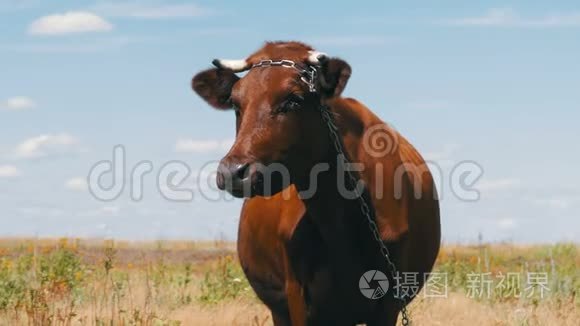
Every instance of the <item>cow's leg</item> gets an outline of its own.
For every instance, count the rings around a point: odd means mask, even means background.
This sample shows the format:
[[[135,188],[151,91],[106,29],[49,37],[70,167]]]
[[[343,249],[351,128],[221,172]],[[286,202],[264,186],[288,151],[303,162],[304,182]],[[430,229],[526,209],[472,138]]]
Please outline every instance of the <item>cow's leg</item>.
[[[287,300],[290,317],[293,326],[305,326],[307,316],[306,309],[306,305],[303,293],[303,289],[294,272],[286,250],[284,250],[284,254],[283,261],[284,259],[286,281],[285,286]]]
[[[288,298],[288,305],[293,326],[302,326],[306,325],[306,318],[307,318],[305,302],[302,293],[302,287],[298,282],[294,281],[288,281],[286,289]]]

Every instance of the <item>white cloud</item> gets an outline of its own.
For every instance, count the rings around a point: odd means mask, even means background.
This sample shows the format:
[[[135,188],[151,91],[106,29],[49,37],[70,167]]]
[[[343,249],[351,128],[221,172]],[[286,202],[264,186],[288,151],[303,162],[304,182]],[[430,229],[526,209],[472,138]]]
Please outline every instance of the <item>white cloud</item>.
[[[58,35],[75,33],[98,32],[105,32],[113,29],[113,25],[101,17],[90,12],[78,11],[76,12],[72,11],[61,14],[50,15],[39,18],[31,23],[28,30],[29,34],[34,35]]]
[[[529,18],[525,18],[521,16],[513,10],[509,8],[496,8],[490,10],[485,14],[481,16],[462,18],[450,20],[445,22],[446,24],[460,26],[479,26],[502,27],[529,27],[544,28],[553,27],[576,26],[580,26],[580,13],[555,14],[539,17]]]
[[[101,3],[94,6],[90,9],[92,10],[106,16],[127,17],[145,19],[159,19],[182,18],[186,18],[204,16],[211,12],[207,9],[194,4],[166,4],[144,1],[131,1],[129,2],[113,2]]]
[[[475,188],[481,191],[487,192],[496,191],[507,190],[517,188],[521,183],[520,179],[512,178],[501,178],[497,179],[484,179],[476,184]]]
[[[450,144],[445,144],[441,150],[437,151],[427,152],[423,155],[426,160],[431,161],[449,161],[458,150],[461,147],[457,144],[448,143]]]
[[[76,177],[70,179],[66,181],[65,186],[68,189],[75,191],[86,191],[88,188],[88,186],[86,178],[80,177]]]
[[[9,178],[16,177],[21,175],[21,173],[17,167],[10,165],[0,165],[0,178]]]
[[[120,211],[120,207],[116,206],[105,206],[100,209],[101,213],[105,215],[116,216],[118,215]]]
[[[547,198],[543,198],[534,200],[533,202],[541,206],[547,207],[551,209],[567,209],[575,205],[580,202],[580,196],[572,196],[562,195],[562,196]]]
[[[568,208],[571,204],[569,200],[562,198],[550,198],[552,199],[539,200],[538,203],[542,205],[545,205],[551,208],[556,208],[563,209]]]
[[[3,102],[1,106],[6,109],[8,110],[17,111],[29,109],[36,107],[36,105],[35,101],[28,97],[22,96],[16,96],[11,98],[10,98]]]
[[[17,208],[17,211],[21,214],[29,217],[31,216],[54,217],[56,217],[63,216],[65,212],[62,209],[51,207],[35,206],[33,207],[25,207]]]
[[[503,230],[509,230],[514,229],[517,225],[516,221],[514,219],[510,218],[504,218],[497,220],[497,227]]]
[[[121,211],[121,207],[114,205],[110,206],[104,206],[93,209],[78,212],[76,215],[80,217],[107,217],[118,216]],[[104,227],[107,224],[103,224]]]
[[[78,149],[79,141],[74,137],[65,133],[59,134],[46,134],[31,138],[24,141],[17,146],[14,154],[16,158],[34,158],[43,157],[57,153],[68,153],[75,149]]]
[[[181,139],[176,142],[175,148],[176,152],[181,153],[202,153],[220,151],[227,150],[231,147],[233,143],[233,139],[217,140],[201,140],[185,139]]]

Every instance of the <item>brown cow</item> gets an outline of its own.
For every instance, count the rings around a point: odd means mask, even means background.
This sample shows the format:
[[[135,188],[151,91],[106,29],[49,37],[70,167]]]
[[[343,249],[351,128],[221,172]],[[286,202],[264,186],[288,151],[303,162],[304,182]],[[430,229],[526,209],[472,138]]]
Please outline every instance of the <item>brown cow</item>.
[[[342,145],[350,162],[363,164],[364,170],[355,173],[366,185],[362,195],[372,208],[370,213],[379,227],[380,237],[387,247],[399,273],[412,272],[417,274],[418,288],[422,287],[425,274],[431,271],[439,249],[440,239],[439,205],[432,177],[419,153],[396,131],[384,123],[364,105],[353,99],[340,97],[350,76],[350,66],[342,60],[328,57],[307,45],[296,42],[273,42],[268,44],[244,60],[214,60],[215,68],[201,72],[192,79],[192,88],[210,104],[219,109],[233,108],[236,115],[236,141],[220,163],[217,179],[218,187],[237,197],[245,197],[239,225],[238,244],[239,258],[249,282],[259,297],[271,309],[274,325],[353,325],[359,323],[370,325],[395,325],[402,305],[394,297],[392,278],[358,202],[344,181],[348,176],[337,157]],[[375,300],[364,297],[359,288],[359,279],[368,270],[379,270],[389,276],[391,287],[386,296]],[[337,149],[327,122],[322,115],[325,109],[332,114],[341,143]],[[241,79],[234,73],[249,70]]]

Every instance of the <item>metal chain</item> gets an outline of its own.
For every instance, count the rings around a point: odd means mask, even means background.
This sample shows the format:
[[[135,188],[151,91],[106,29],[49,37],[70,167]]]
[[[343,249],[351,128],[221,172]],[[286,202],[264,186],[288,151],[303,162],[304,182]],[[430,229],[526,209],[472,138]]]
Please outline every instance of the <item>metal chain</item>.
[[[349,180],[354,189],[357,198],[359,202],[361,212],[366,219],[370,230],[379,246],[382,255],[385,257],[389,271],[394,282],[397,278],[397,270],[396,266],[391,259],[389,249],[381,239],[379,229],[372,215],[368,204],[356,186],[359,180],[357,178],[350,170],[344,169],[346,172]],[[341,162],[344,166],[349,163],[345,154],[340,136],[338,134],[338,129],[330,112],[327,106],[321,105],[320,109],[323,119],[327,126],[335,148],[340,158]],[[399,301],[401,305],[402,325],[406,326],[410,325],[410,320],[406,308],[407,301],[404,298],[393,293],[394,298]]]
[[[308,85],[310,92],[315,93],[316,89],[317,71],[315,67],[308,65],[306,70],[301,67],[291,60],[284,60],[286,59],[276,61],[268,59],[269,60],[263,60],[251,66],[251,68],[264,67],[278,66],[288,68],[292,68],[296,70],[300,73],[301,80]]]

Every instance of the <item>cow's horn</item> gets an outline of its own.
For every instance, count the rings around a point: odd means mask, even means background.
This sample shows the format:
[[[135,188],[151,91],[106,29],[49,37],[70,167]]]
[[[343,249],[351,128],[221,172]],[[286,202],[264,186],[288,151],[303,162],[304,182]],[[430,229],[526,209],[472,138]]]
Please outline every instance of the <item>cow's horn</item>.
[[[212,60],[212,64],[218,68],[223,69],[227,69],[231,70],[235,72],[241,72],[249,69],[250,65],[245,61],[247,60],[235,60],[217,59]]]
[[[315,65],[319,65],[329,58],[328,57],[325,53],[317,51],[309,51],[308,62],[311,64]]]

